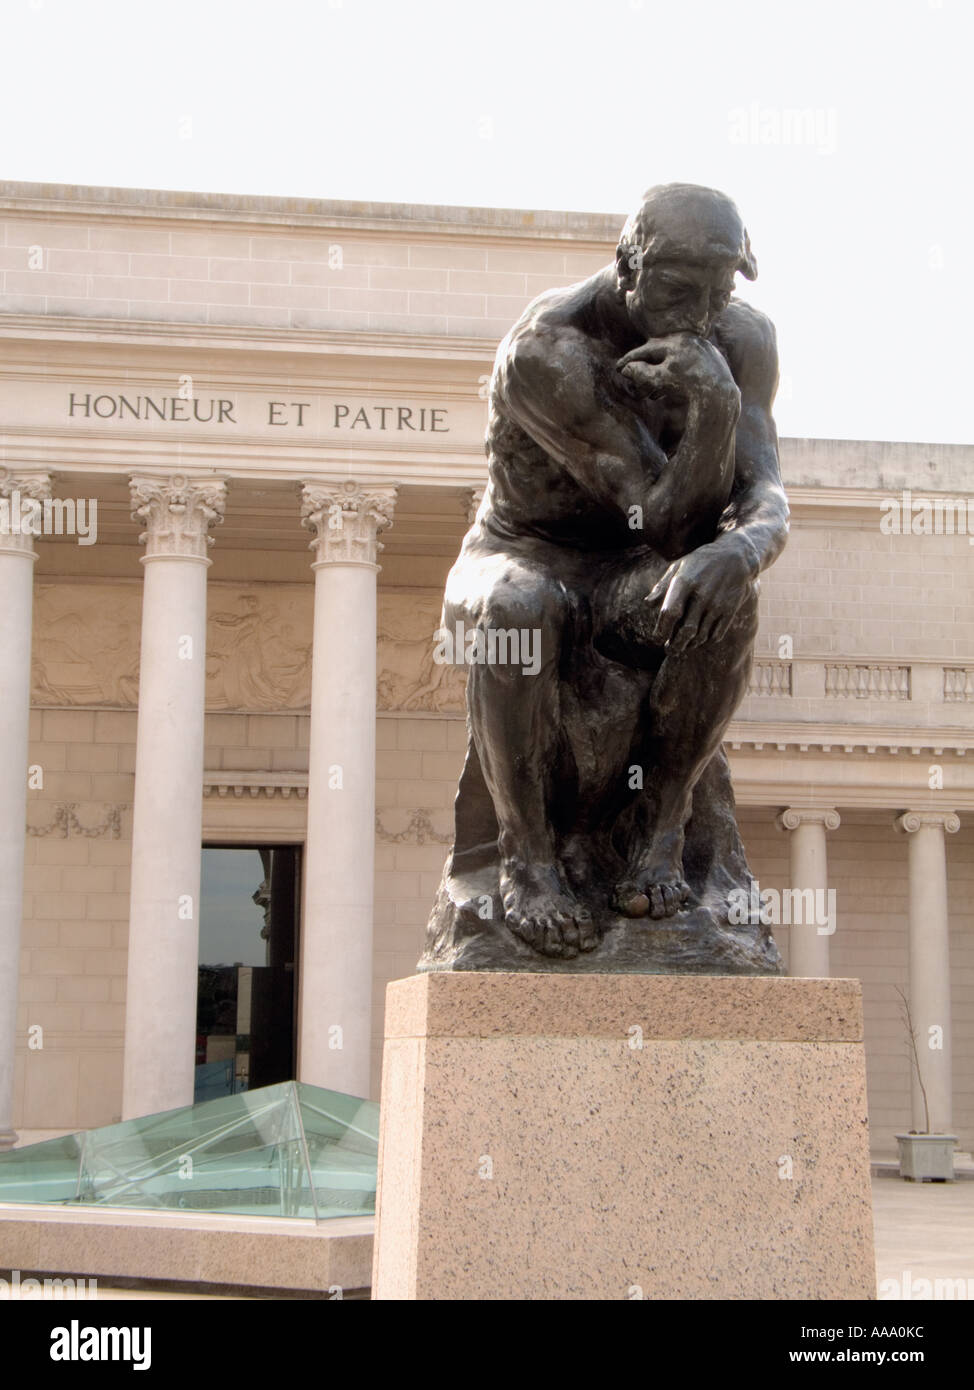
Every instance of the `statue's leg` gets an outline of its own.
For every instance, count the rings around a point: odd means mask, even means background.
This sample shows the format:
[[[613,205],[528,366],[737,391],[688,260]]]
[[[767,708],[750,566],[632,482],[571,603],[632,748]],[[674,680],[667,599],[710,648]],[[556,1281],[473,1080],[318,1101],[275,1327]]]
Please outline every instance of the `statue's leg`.
[[[643,730],[632,760],[642,766],[646,832],[634,846],[629,871],[614,892],[614,902],[622,911],[640,895],[648,899],[650,915],[658,919],[671,915],[687,903],[691,893],[683,875],[684,830],[690,813],[694,787],[721,743],[728,724],[745,691],[757,628],[757,584],[753,584],[724,637],[673,655],[655,647],[656,657],[663,656],[644,710]],[[659,605],[644,603],[649,585],[633,574],[617,587],[615,597],[625,604],[625,611],[616,610],[609,641],[626,640],[631,660],[651,660],[654,652],[651,635]]]
[[[700,776],[720,746],[728,724],[745,691],[757,628],[757,585],[753,585],[724,637],[664,659],[649,699],[648,758],[645,786],[650,805],[650,835],[648,844],[638,858],[632,874],[637,890],[648,897],[652,917],[667,917],[685,903],[690,894],[683,877],[684,828],[689,817],[693,790]]]
[[[559,737],[558,671],[563,632],[570,604],[565,585],[529,560],[474,545],[464,551],[448,582],[443,625],[452,632],[460,622],[467,633],[477,630],[483,637],[482,653],[512,650],[508,638],[498,642],[496,635],[518,633],[519,662],[479,660],[476,647],[468,664],[467,708],[470,731],[497,817],[501,892],[507,926],[535,949],[553,956],[572,956],[598,944],[590,913],[574,898],[557,855],[550,815],[549,790]]]

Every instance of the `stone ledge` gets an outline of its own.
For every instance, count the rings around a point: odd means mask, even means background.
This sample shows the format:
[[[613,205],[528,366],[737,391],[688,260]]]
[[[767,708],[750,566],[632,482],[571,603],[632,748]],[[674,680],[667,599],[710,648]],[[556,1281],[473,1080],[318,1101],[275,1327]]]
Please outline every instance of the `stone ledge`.
[[[861,1042],[863,1036],[861,983],[855,979],[674,975],[578,975],[500,972],[436,972],[396,981],[387,986],[386,1038],[479,1038],[521,1036],[611,1037],[627,1044],[633,1024],[642,1029],[642,1037],[658,1040],[796,1041]]]
[[[317,1224],[312,1220],[156,1211],[100,1207],[72,1208],[0,1203],[0,1269],[42,1270],[105,1279],[114,1277],[286,1289],[328,1290],[336,1284],[347,1290],[367,1288],[370,1284],[374,1222],[372,1217],[339,1218]]]

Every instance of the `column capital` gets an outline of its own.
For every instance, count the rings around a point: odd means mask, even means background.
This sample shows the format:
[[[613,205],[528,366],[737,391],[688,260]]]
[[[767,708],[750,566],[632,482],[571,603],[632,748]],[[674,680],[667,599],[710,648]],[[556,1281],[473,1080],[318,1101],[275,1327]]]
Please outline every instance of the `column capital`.
[[[911,810],[903,813],[894,819],[894,828],[901,833],[912,834],[924,827],[942,828],[946,833],[956,833],[960,827],[960,819],[954,811]]]
[[[301,523],[314,534],[309,546],[316,553],[312,568],[325,564],[350,564],[375,566],[381,545],[378,535],[391,525],[398,489],[395,485],[365,484],[348,479],[336,483],[308,481],[302,486]]]
[[[838,811],[833,808],[819,808],[791,807],[782,811],[776,818],[775,824],[779,830],[794,831],[804,824],[821,824],[827,832],[839,829],[841,821]]]
[[[466,489],[467,497],[467,520],[469,525],[472,525],[475,520],[486,491],[486,484]]]
[[[37,558],[33,545],[33,538],[42,534],[43,503],[52,497],[51,476],[46,470],[16,470],[0,467],[0,553],[21,555],[33,560]]]
[[[180,473],[167,475],[131,475],[132,519],[145,525],[146,529],[140,536],[140,541],[147,546],[143,562],[159,558],[193,559],[208,564],[207,550],[214,542],[208,533],[210,527],[223,521],[227,488],[224,480],[211,477],[199,478]]]

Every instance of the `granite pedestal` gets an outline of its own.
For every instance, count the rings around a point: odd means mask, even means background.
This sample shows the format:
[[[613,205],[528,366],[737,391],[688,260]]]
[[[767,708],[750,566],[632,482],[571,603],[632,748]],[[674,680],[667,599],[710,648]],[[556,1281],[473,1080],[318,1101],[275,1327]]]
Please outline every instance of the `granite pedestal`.
[[[391,983],[387,997],[373,1297],[378,1299],[565,1300],[612,1299],[849,1299],[875,1296],[861,992],[858,981],[758,977],[459,973],[431,973]]]

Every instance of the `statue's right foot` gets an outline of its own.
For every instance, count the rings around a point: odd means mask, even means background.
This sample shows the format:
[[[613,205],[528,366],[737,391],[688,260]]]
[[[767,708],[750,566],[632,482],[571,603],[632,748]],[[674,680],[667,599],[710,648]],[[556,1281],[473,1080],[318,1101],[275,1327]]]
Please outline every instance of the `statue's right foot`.
[[[577,901],[570,891],[560,866],[554,863],[528,863],[508,859],[502,869],[500,883],[507,927],[540,954],[563,958],[574,958],[579,952],[594,949],[599,939],[590,912]]]

